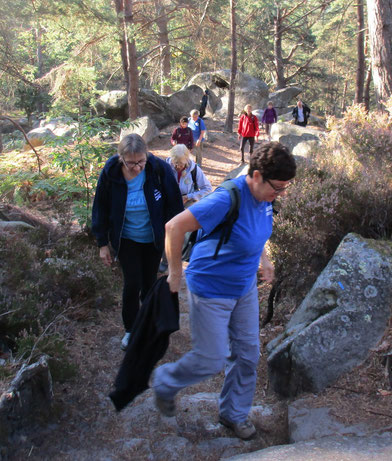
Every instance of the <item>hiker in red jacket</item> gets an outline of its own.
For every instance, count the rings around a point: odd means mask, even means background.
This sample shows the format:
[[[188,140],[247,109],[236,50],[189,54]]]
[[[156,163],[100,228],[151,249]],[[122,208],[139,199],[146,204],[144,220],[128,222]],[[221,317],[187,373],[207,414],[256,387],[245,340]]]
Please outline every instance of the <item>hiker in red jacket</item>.
[[[249,141],[250,148],[249,153],[252,154],[254,149],[255,137],[258,141],[259,133],[259,124],[258,120],[256,116],[252,114],[252,106],[249,104],[244,107],[244,112],[241,116],[239,121],[238,132],[238,139],[241,139],[240,147],[241,153],[241,160],[243,164],[245,162],[244,157],[244,150],[246,142]]]

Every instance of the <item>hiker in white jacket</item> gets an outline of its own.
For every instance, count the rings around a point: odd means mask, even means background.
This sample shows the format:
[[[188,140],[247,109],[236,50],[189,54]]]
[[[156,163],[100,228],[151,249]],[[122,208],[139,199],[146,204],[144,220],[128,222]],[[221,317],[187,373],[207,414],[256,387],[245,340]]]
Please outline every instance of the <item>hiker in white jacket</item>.
[[[174,175],[177,181],[183,198],[183,202],[186,207],[190,206],[194,202],[200,200],[205,195],[212,191],[212,187],[202,170],[190,157],[190,153],[186,146],[182,144],[177,144],[170,150],[170,157],[165,160],[171,167]]]

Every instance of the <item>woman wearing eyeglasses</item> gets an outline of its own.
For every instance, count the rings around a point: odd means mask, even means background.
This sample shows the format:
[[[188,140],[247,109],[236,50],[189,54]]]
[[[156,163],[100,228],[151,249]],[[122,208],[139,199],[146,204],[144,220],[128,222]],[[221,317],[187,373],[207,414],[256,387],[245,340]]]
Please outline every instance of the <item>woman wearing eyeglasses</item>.
[[[140,303],[156,279],[164,244],[164,226],[166,222],[183,210],[183,202],[179,188],[169,166],[162,160],[147,152],[147,147],[143,139],[138,134],[130,134],[123,138],[118,147],[118,153],[107,161],[99,177],[92,212],[92,231],[97,240],[100,257],[105,265],[110,266],[112,262],[112,254],[109,242],[113,250],[115,259],[119,259],[124,278],[122,315],[125,329],[125,334],[121,343],[122,350],[127,347]]]

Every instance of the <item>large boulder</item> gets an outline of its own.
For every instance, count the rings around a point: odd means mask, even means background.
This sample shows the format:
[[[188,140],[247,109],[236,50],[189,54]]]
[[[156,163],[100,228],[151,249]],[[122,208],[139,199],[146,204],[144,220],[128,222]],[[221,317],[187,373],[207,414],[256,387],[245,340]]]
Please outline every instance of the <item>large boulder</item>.
[[[279,122],[272,125],[271,132],[272,140],[277,141],[281,143],[287,147],[292,151],[297,144],[304,142],[310,141],[314,141],[318,144],[322,144],[321,143],[320,139],[324,132],[318,130],[307,127],[303,127],[284,122]]]
[[[381,339],[387,327],[391,314],[392,284],[392,243],[365,239],[355,234],[348,234],[342,241],[329,263],[320,275],[314,285],[292,317],[287,326],[285,332],[268,344],[268,370],[272,388],[279,394],[285,396],[294,396],[303,391],[319,392],[336,381],[340,376],[362,363],[367,357],[370,351]]]
[[[95,108],[99,116],[106,116],[114,120],[118,120],[125,121],[128,117],[128,100],[126,91],[119,90],[115,90],[104,94],[99,98],[95,104]]]
[[[168,108],[169,112],[174,119],[172,120],[178,123],[181,116],[189,116],[191,110],[195,109],[199,109],[202,97],[204,92],[200,86],[195,85],[191,85],[186,88],[181,90],[174,93],[168,97]]]
[[[275,92],[269,94],[269,100],[271,100],[278,115],[285,113],[290,102],[297,96],[302,92],[302,88],[293,86],[278,90]]]
[[[125,136],[129,134],[135,133],[140,135],[144,140],[147,144],[159,135],[159,130],[153,120],[149,116],[145,116],[137,119],[131,122],[130,123],[129,127],[122,129],[120,135],[120,140]]]
[[[220,101],[214,111],[217,115],[226,116],[228,102],[230,83],[230,70],[226,69],[214,72],[206,72],[195,75],[188,83],[186,87],[193,85],[197,85],[204,89],[208,88],[210,92],[211,104],[218,97]],[[250,104],[255,108],[260,108],[265,107],[268,100],[268,87],[266,83],[256,78],[238,71],[236,80],[235,97],[235,105],[234,109],[236,113],[240,113],[246,104]]]
[[[159,129],[160,129],[172,123],[173,119],[172,115],[168,113],[168,97],[160,95],[153,90],[141,89],[138,94],[138,98],[140,114],[144,116],[148,115],[154,122]]]

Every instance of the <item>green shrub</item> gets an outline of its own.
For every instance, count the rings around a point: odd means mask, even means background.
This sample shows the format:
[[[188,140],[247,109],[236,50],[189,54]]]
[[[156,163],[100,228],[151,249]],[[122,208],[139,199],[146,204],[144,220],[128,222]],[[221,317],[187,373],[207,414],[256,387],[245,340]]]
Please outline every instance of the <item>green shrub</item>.
[[[389,120],[386,115],[375,113],[367,114],[361,106],[352,106],[341,120],[330,118],[328,122],[329,132],[324,141],[324,146],[315,152],[311,162],[299,166],[297,177],[288,194],[279,204],[280,212],[276,218],[271,245],[271,251],[276,264],[276,272],[280,293],[293,296],[297,303],[301,301],[331,257],[342,239],[348,232],[356,232],[367,238],[382,239],[392,239],[392,139]]]

